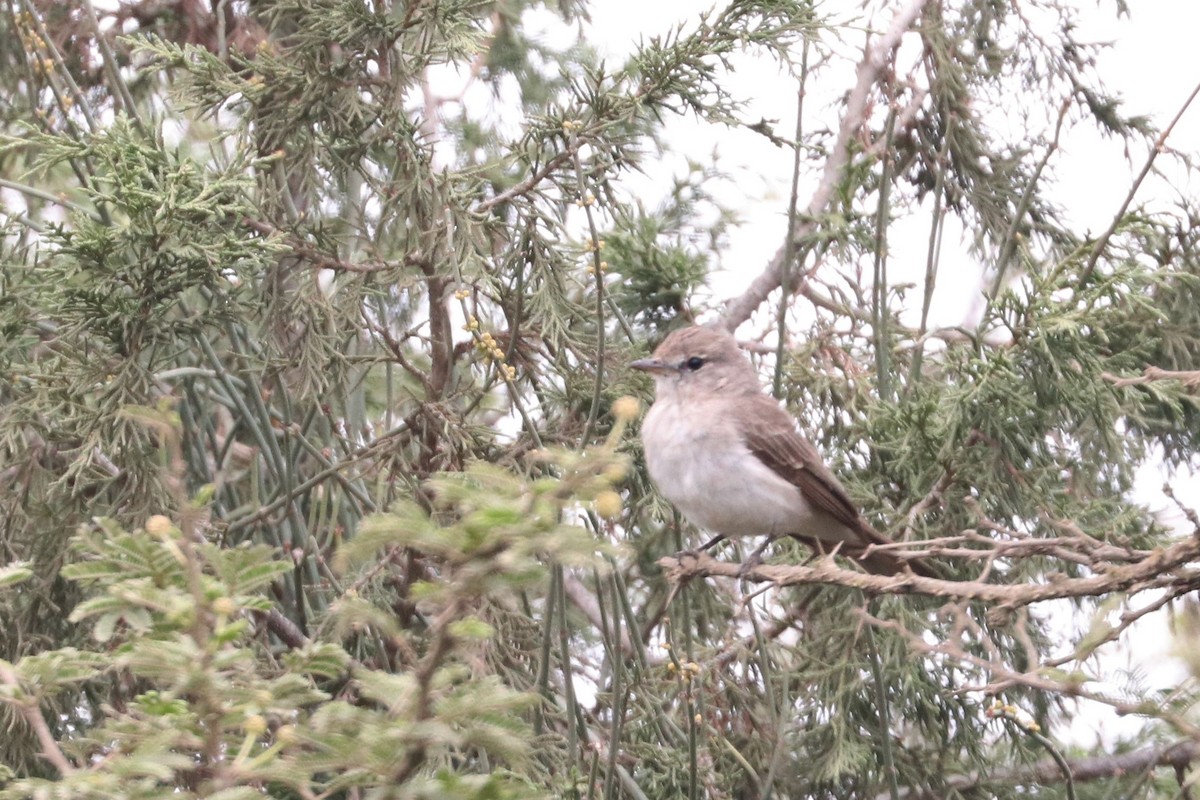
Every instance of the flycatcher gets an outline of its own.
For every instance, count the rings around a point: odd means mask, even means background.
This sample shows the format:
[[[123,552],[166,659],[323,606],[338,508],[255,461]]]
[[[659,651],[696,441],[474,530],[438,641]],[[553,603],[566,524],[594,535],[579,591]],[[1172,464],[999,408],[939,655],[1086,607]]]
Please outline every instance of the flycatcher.
[[[788,534],[822,553],[837,552],[858,561],[868,572],[893,575],[907,569],[924,576],[934,574],[917,560],[904,561],[891,551],[867,548],[892,542],[866,522],[812,444],[798,432],[795,420],[771,397],[762,391],[756,371],[731,334],[708,327],[692,327],[672,332],[649,358],[633,361],[630,366],[653,374],[657,397],[642,423],[642,436],[649,475],[665,497],[694,525],[725,537],[763,535],[773,538]]]

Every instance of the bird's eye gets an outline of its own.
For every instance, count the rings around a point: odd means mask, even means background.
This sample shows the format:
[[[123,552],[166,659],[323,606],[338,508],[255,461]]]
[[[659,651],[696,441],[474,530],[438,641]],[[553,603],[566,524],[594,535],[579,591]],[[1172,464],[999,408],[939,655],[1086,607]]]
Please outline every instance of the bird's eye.
[[[701,368],[705,362],[705,360],[698,356],[693,356],[687,360],[685,365],[690,371],[695,371]]]

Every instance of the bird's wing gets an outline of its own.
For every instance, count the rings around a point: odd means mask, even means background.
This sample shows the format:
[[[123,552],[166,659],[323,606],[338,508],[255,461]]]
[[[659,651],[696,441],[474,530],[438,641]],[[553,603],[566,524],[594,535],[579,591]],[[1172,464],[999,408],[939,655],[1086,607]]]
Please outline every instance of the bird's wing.
[[[752,421],[743,429],[745,443],[751,452],[776,473],[797,487],[809,502],[850,529],[861,535],[870,543],[886,543],[887,539],[867,525],[842,486],[826,466],[816,448],[795,429],[795,421],[773,399],[763,395],[747,398],[753,404],[752,413],[746,416]]]
[[[861,538],[858,542],[843,542],[840,546],[842,554],[858,560],[867,571],[878,574],[893,575],[908,569],[923,577],[942,578],[939,570],[920,559],[901,560],[891,552],[875,550],[864,556],[870,545],[892,544],[891,540],[877,531],[864,520],[842,486],[825,464],[816,448],[795,429],[795,421],[771,398],[764,395],[744,398],[751,406],[745,418],[752,421],[742,429],[744,441],[749,450],[773,471],[798,488],[808,502],[830,516]],[[793,533],[819,552],[828,552],[830,543],[799,533]]]

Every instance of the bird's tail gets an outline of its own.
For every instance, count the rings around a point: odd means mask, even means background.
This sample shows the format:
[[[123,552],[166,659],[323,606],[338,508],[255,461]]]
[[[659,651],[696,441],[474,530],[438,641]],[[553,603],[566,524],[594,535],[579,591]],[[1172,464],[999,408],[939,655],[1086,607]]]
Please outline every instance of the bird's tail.
[[[881,575],[898,575],[910,571],[920,577],[939,579],[944,577],[924,558],[902,558],[889,551],[876,549],[867,554],[847,554],[868,572]]]
[[[826,555],[837,554],[855,562],[870,574],[885,575],[902,575],[908,571],[918,576],[936,579],[944,579],[944,575],[926,559],[918,557],[902,558],[891,550],[855,545],[844,542],[834,545],[829,542],[804,536],[795,536],[819,554]]]

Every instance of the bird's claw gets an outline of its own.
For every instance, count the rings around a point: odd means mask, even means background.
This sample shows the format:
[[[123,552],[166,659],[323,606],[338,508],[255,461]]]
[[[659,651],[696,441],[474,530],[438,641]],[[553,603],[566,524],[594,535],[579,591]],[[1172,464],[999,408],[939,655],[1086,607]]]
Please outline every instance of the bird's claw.
[[[754,572],[762,563],[762,550],[759,549],[741,563],[737,572],[737,577],[744,580]]]
[[[753,553],[743,561],[738,570],[738,575],[739,579],[744,579],[758,568],[762,563],[764,551],[774,542],[777,537],[773,536],[769,536]]]
[[[704,554],[708,553],[718,544],[726,538],[724,535],[719,535],[710,539],[697,548],[690,548],[678,551],[673,556],[678,560],[685,558],[698,559]]]

